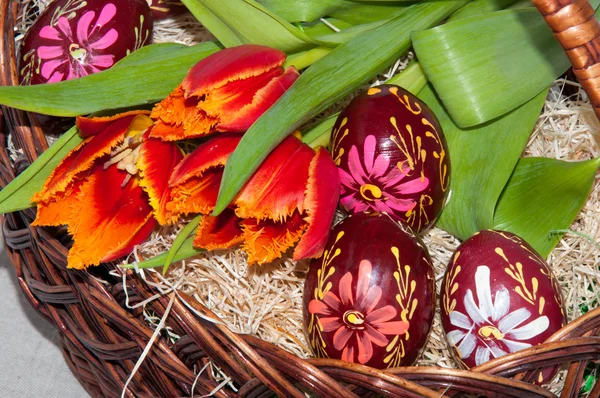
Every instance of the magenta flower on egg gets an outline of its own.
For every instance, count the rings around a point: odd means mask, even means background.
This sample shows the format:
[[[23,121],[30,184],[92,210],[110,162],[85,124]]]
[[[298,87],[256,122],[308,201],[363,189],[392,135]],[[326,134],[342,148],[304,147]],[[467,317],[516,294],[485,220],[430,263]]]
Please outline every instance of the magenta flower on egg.
[[[94,11],[86,11],[77,22],[75,33],[71,28],[70,21],[62,15],[57,21],[56,26],[46,25],[38,32],[41,38],[49,40],[55,44],[38,47],[38,55],[41,61],[41,74],[50,83],[85,76],[111,67],[114,63],[116,57],[112,54],[100,53],[114,44],[120,36],[115,28],[107,30],[102,28],[116,16],[117,7],[112,3],[106,3],[97,17]]]
[[[428,188],[429,182],[428,178],[419,176],[407,181],[411,170],[407,163],[400,168],[397,164],[390,168],[390,158],[384,154],[380,154],[375,158],[376,140],[375,135],[368,135],[364,142],[363,154],[364,168],[357,148],[354,144],[348,154],[348,165],[349,173],[339,167],[340,180],[342,184],[341,199],[341,205],[353,213],[360,212],[378,212],[392,214],[396,211],[401,212],[407,212],[413,209],[417,203],[413,197],[403,197],[403,195],[409,195],[421,192]]]
[[[353,277],[349,271],[340,279],[339,288],[339,297],[330,291],[324,295],[322,301],[314,299],[308,305],[309,313],[317,316],[324,333],[334,332],[333,343],[335,349],[342,352],[341,359],[348,362],[358,362],[365,365],[373,356],[373,344],[383,347],[389,344],[389,340],[386,335],[400,335],[405,333],[409,326],[408,322],[400,321],[390,321],[398,315],[396,310],[392,305],[380,306],[382,291],[378,285],[370,285],[372,266],[368,260],[362,260],[359,265],[358,278],[356,283],[355,294],[353,294]]]

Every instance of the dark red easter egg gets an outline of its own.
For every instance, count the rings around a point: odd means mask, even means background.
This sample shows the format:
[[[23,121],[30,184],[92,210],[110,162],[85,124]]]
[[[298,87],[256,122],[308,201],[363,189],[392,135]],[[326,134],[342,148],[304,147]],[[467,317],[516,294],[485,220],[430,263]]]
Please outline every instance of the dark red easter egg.
[[[450,164],[446,141],[436,116],[426,104],[407,91],[395,85],[382,85],[370,89],[353,100],[338,117],[332,131],[331,144],[331,154],[339,168],[342,185],[340,204],[350,213],[365,212],[387,213],[396,220],[408,223],[417,233],[433,225],[445,203],[449,180]]]
[[[455,358],[462,367],[469,368],[480,365],[489,360],[542,343],[565,324],[566,320],[560,287],[550,268],[534,249],[513,233],[487,230],[474,235],[457,248],[447,268],[442,287],[440,300],[442,320],[448,343]],[[540,383],[551,379],[556,369],[549,368],[537,377]]]
[[[183,13],[187,11],[185,5],[178,0],[146,0],[151,9],[153,20],[159,20],[175,16]]]
[[[20,63],[20,84],[35,84],[56,82],[85,76],[109,68],[130,53],[151,42],[152,36],[152,19],[150,9],[145,0],[54,0],[38,18],[25,36],[21,50]]]
[[[433,267],[426,248],[411,230],[401,226],[385,215],[369,215],[362,213],[351,216],[334,227],[322,257],[311,262],[304,289],[303,304],[305,331],[314,354],[319,357],[340,359],[381,369],[414,363],[422,351],[430,332],[435,310],[435,280]]]

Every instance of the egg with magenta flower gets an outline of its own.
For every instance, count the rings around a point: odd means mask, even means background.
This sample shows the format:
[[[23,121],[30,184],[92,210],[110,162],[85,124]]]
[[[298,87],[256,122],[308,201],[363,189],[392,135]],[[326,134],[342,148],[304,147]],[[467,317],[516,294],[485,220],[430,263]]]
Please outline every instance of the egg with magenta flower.
[[[381,369],[412,364],[421,353],[430,331],[435,310],[435,280],[433,267],[426,248],[412,232],[384,215],[370,215],[363,213],[352,215],[333,228],[322,257],[311,262],[304,289],[303,306],[305,331],[312,350],[317,357],[339,359]]]
[[[20,54],[20,84],[51,83],[86,76],[111,67],[118,61],[130,53],[151,42],[152,37],[152,18],[150,8],[145,0],[54,0],[38,18],[25,36]]]
[[[509,232],[486,230],[476,234],[462,243],[457,249],[450,261],[442,284],[440,301],[442,322],[451,351],[460,366],[464,368],[472,368],[488,361],[544,342],[566,323],[560,286],[548,265],[524,240]],[[542,369],[535,377],[538,383],[548,382],[556,372],[556,367]]]
[[[338,117],[332,131],[331,144],[332,156],[338,166],[342,186],[340,203],[342,207],[351,213],[364,212],[386,213],[396,220],[405,222],[418,233],[433,225],[443,208],[448,190],[450,167],[447,144],[437,117],[425,103],[403,88],[393,85],[379,85],[354,98]]]

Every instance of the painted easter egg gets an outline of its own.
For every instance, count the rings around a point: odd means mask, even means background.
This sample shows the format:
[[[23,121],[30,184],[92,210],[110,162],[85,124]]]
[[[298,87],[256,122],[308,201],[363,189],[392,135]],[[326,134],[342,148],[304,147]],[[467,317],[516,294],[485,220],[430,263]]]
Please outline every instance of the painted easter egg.
[[[128,54],[151,42],[152,37],[152,19],[150,9],[145,0],[55,0],[39,17],[26,34],[21,50],[20,65],[20,84],[51,83],[85,76],[109,68]]]
[[[187,8],[178,0],[146,0],[152,12],[152,16],[155,21],[175,16],[183,13],[187,11]]]
[[[338,166],[342,185],[340,202],[343,208],[352,213],[363,212],[386,213],[396,220],[408,223],[417,233],[432,226],[444,207],[449,182],[450,166],[446,141],[437,118],[426,104],[407,91],[395,85],[380,85],[355,98],[338,117],[332,131],[331,144],[331,154]]]
[[[430,331],[435,310],[435,280],[433,267],[426,248],[411,230],[401,226],[385,215],[370,215],[363,213],[351,216],[334,227],[322,258],[312,261],[306,279],[303,298],[304,324],[309,343],[315,355],[319,357],[340,359],[381,369],[414,363],[422,351]]]
[[[474,235],[457,248],[447,268],[442,286],[440,302],[443,327],[452,353],[461,367],[468,368],[483,364],[489,360],[542,343],[566,323],[563,300],[557,280],[544,260],[523,240],[512,233],[487,230]],[[556,369],[549,368],[537,375],[537,382],[542,383],[551,379]]]

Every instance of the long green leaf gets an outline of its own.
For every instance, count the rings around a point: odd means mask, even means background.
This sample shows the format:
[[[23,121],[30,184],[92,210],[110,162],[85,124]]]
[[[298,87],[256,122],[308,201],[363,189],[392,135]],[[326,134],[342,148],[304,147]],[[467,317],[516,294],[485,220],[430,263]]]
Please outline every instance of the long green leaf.
[[[427,83],[427,79],[423,71],[418,62],[412,62],[406,69],[386,82],[388,84],[394,84],[399,85],[413,94],[417,96]],[[339,113],[335,113],[323,120],[319,123],[303,133],[302,138],[303,142],[314,148],[321,146],[328,147],[332,130]]]
[[[504,10],[462,19],[431,29],[414,33],[412,39],[418,58],[446,108],[458,126],[467,127],[483,123],[502,115],[531,99],[547,87],[570,66],[564,51],[537,10],[530,8],[518,10]]]
[[[449,200],[437,224],[441,228],[461,239],[466,239],[479,230],[492,228],[494,221],[494,212],[497,202],[523,151],[545,101],[546,90],[522,106],[502,117],[472,129],[461,129],[455,125],[429,85],[418,96],[429,105],[439,119],[448,143],[448,150],[451,163]]]
[[[354,24],[360,24],[388,18],[393,13],[402,7],[406,7],[407,2],[397,1],[376,1],[365,4],[351,0],[257,0],[271,11],[290,22],[307,22],[314,21],[326,16],[337,18],[347,21]]]
[[[214,214],[219,214],[233,199],[248,179],[274,147],[303,123],[354,90],[390,64],[408,49],[410,44],[409,35],[412,30],[434,25],[463,5],[466,1],[438,1],[419,3],[408,8],[405,12],[381,26],[354,38],[340,46],[308,68],[288,91],[266,112],[252,126],[243,137],[240,143],[228,160],[224,173]]]
[[[548,256],[560,239],[560,235],[549,234],[554,230],[566,229],[571,225],[585,203],[593,187],[597,171],[600,166],[600,158],[582,162],[567,162],[554,159],[540,158],[523,158],[519,162],[498,203],[494,217],[494,228],[515,233],[525,240],[544,257]]]
[[[296,27],[270,11],[260,4],[252,0],[182,0],[182,2],[199,21],[226,47],[231,47],[249,43],[260,44],[280,49],[286,52],[294,52],[307,49],[317,44]]]
[[[197,249],[193,246],[194,236],[190,236],[184,241],[175,255],[172,259],[171,263],[187,259],[195,256],[204,252],[205,251],[201,249]],[[164,266],[166,260],[170,252],[166,252],[146,260],[137,263],[137,268],[142,269],[149,268],[154,268]],[[133,264],[128,264],[126,265],[122,265],[121,268],[128,269],[132,269],[136,268]]]
[[[169,266],[174,262],[177,255],[183,248],[188,239],[193,236],[196,229],[202,217],[201,215],[198,215],[187,224],[180,232],[173,242],[167,253],[167,256],[163,265],[163,275],[167,272]]]
[[[350,2],[346,0],[296,0],[292,1],[288,0],[259,0],[257,1],[279,16],[290,22],[303,22],[316,20],[324,16],[329,15],[336,10],[347,7]]]
[[[77,128],[73,127],[65,133],[32,164],[5,187],[0,193],[0,214],[8,213],[33,207],[35,205],[31,201],[32,196],[42,188],[44,183],[48,177],[61,161],[69,152],[84,140],[79,137]]]
[[[469,3],[464,6],[459,10],[452,15],[450,17],[447,22],[449,22],[474,16],[483,14],[489,12],[500,10],[506,8],[514,3],[518,0],[476,0]],[[531,5],[530,0],[527,0],[529,8]]]
[[[190,47],[178,44],[156,44],[145,47],[129,55],[110,69],[78,79],[49,84],[30,86],[14,86],[0,87],[0,104],[28,111],[58,116],[74,116],[106,110],[146,105],[163,99],[181,82],[191,67],[204,58],[220,49],[217,44],[209,42]]]

